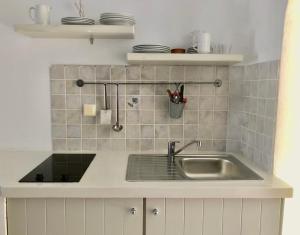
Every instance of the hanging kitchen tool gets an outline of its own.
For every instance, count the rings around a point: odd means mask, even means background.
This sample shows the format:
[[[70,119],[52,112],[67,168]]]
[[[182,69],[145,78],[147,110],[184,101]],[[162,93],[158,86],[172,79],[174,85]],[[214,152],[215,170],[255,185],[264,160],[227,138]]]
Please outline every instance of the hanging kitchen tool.
[[[100,112],[100,121],[101,125],[109,125],[111,124],[111,120],[112,112],[109,108],[108,110],[107,95],[107,84],[104,84],[104,101],[105,109],[102,109]]]
[[[174,119],[177,119],[182,117],[183,112],[185,104],[187,101],[186,97],[185,99],[184,96],[184,85],[176,84],[176,90],[173,92],[171,92],[168,88],[167,92],[169,96],[170,107],[169,109],[170,117]]]
[[[120,125],[119,120],[119,85],[117,82],[116,87],[116,110],[117,114],[116,119],[116,124],[112,126],[112,129],[117,132],[119,132],[124,128],[122,127],[124,126]]]
[[[181,85],[179,94],[180,98],[179,102],[184,102],[184,85]]]

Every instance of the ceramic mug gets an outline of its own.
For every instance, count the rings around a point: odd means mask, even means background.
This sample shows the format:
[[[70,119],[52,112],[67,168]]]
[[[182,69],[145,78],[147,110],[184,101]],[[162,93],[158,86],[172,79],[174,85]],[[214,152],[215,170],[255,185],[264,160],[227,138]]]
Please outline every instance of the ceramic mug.
[[[197,50],[198,53],[201,53],[206,54],[211,52],[211,38],[210,34],[204,31],[195,31],[193,32],[192,33],[192,47]]]
[[[29,11],[29,15],[32,20],[37,24],[47,25],[50,24],[50,17],[51,7],[47,5],[45,5],[39,4],[41,5],[37,5],[34,7],[30,7]]]

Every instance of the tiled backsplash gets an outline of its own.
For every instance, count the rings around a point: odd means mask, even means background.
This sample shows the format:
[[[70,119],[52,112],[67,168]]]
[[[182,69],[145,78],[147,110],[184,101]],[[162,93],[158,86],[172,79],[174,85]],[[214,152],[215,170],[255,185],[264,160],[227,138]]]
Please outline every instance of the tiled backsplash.
[[[94,66],[74,65],[55,65],[50,68],[51,95],[52,131],[53,151],[85,151],[108,150],[130,150],[134,151],[155,150],[166,150],[168,139],[180,140],[182,144],[194,139],[202,140],[202,150],[226,150],[226,139],[228,104],[228,82],[229,68],[220,66],[122,66],[98,65]],[[182,119],[170,119],[169,114],[169,101],[166,91],[168,85],[120,85],[120,122],[125,128],[120,132],[114,132],[111,125],[100,125],[99,110],[104,108],[104,85],[88,85],[78,89],[74,82],[79,79],[94,81],[176,81],[213,81],[217,78],[223,81],[222,87],[216,88],[212,85],[185,85],[185,95],[188,99]],[[116,121],[116,86],[108,86],[109,104],[113,111],[112,124]],[[97,117],[83,117],[82,112],[82,104],[97,104]],[[133,97],[138,98],[138,104],[133,107],[129,106],[127,102],[131,102]],[[175,86],[170,86],[174,90]]]
[[[262,168],[270,172],[273,172],[274,144],[277,104],[277,99],[279,76],[279,61],[272,61],[270,62],[261,63],[240,67],[230,67],[229,92],[229,107],[227,141],[227,150],[234,152],[241,152],[250,159]]]

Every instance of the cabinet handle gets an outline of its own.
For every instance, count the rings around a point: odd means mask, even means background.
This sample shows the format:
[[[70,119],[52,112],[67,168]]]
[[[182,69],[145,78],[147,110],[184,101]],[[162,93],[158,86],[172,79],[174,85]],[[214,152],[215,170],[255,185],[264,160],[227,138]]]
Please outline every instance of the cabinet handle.
[[[137,211],[137,209],[135,208],[131,208],[129,211],[131,215],[135,215]]]
[[[159,214],[159,210],[160,209],[156,208],[152,210],[152,212],[155,216]]]

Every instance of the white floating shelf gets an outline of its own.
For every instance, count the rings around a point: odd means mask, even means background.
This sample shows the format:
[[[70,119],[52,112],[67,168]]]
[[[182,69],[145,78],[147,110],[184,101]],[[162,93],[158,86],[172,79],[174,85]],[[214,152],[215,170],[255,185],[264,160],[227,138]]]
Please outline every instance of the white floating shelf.
[[[152,65],[156,64],[169,65],[232,65],[243,61],[243,55],[225,54],[178,54],[144,53],[127,53],[127,59],[129,64],[147,64]]]
[[[80,38],[109,39],[133,39],[135,31],[134,26],[106,25],[48,25],[44,26],[44,25],[29,24],[27,25],[15,25],[15,31],[24,35],[35,38]]]

